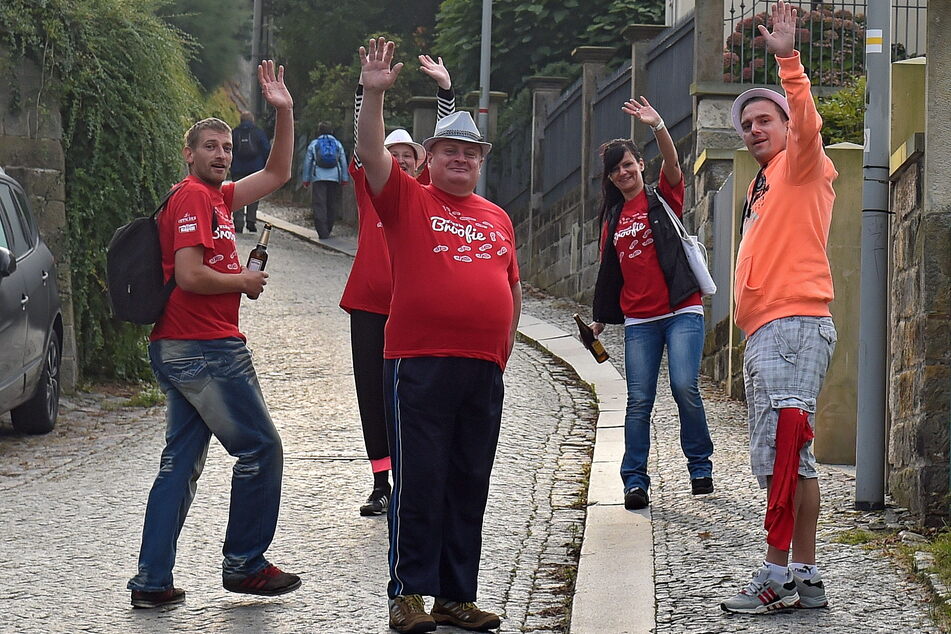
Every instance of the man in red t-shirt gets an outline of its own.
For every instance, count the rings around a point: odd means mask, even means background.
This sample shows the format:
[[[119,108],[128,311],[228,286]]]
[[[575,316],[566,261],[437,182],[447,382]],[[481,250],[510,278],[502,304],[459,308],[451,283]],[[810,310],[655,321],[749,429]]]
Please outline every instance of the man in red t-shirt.
[[[268,273],[249,270],[239,264],[231,212],[271,193],[290,179],[293,144],[293,101],[283,82],[283,66],[276,69],[270,59],[258,66],[258,78],[265,98],[276,110],[275,138],[264,169],[233,183],[222,185],[232,161],[232,134],[228,124],[212,117],[195,123],[186,134],[183,156],[190,170],[158,218],[164,272],[167,280],[174,276],[176,285],[150,337],[149,352],[153,371],[167,399],[166,440],[159,471],[148,498],[137,574],[128,582],[135,608],[153,608],[184,601],[185,591],[174,587],[172,574],[176,553],[176,543],[203,468],[212,434],[237,461],[234,468],[228,526],[223,549],[223,585],[228,591],[271,596],[298,589],[301,579],[270,564],[264,555],[274,536],[280,501],[283,458],[281,440],[269,416],[242,332],[238,328],[238,311],[241,293],[256,299],[263,291]]]
[[[434,136],[422,143],[427,150],[431,185],[423,185],[400,169],[384,147],[383,96],[397,78],[403,64],[391,65],[395,45],[381,38],[360,49],[364,98],[358,126],[357,152],[363,163],[367,186],[382,223],[391,259],[393,288],[384,351],[390,446],[394,483],[389,514],[389,625],[399,632],[426,632],[442,623],[479,631],[499,627],[499,616],[475,607],[482,523],[500,426],[503,390],[502,373],[512,349],[522,300],[511,220],[501,208],[473,193],[490,143],[484,142],[469,113],[460,111],[439,121]],[[422,596],[436,597],[431,613],[426,612]]]

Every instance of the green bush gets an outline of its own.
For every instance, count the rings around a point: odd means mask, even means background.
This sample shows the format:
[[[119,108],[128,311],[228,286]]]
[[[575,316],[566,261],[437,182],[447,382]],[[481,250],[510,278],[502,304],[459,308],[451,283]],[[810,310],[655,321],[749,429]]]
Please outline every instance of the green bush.
[[[168,187],[184,173],[181,155],[182,133],[199,114],[201,100],[197,84],[189,71],[181,36],[152,13],[164,3],[127,0],[4,0],[0,5],[0,42],[10,50],[14,69],[19,59],[29,58],[41,65],[60,101],[63,116],[66,157],[66,207],[77,343],[81,370],[85,375],[135,379],[149,376],[145,346],[148,329],[112,320],[106,295],[105,250],[115,228],[152,207]]]
[[[817,108],[823,119],[823,127],[822,132],[825,145],[843,142],[852,142],[860,145],[864,144],[864,126],[866,78],[862,77],[850,85],[827,97],[817,99]]]

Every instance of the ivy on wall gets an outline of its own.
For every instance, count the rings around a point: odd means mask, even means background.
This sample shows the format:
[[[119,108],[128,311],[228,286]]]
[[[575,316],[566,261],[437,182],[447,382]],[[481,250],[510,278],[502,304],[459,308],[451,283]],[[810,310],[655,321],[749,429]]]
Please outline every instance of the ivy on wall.
[[[181,156],[182,134],[197,117],[202,106],[198,86],[189,71],[181,36],[153,14],[162,0],[4,0],[0,5],[0,42],[12,55],[9,66],[15,75],[19,60],[27,57],[42,66],[61,105],[66,168],[66,208],[77,344],[83,375],[135,380],[150,376],[145,346],[148,329],[112,320],[106,294],[105,250],[116,228],[153,207],[170,185],[181,177],[184,165]]]

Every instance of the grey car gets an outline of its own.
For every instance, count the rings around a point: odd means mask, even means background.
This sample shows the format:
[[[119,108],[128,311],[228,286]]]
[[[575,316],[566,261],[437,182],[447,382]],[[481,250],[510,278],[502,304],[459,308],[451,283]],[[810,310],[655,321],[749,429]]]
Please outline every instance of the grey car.
[[[41,434],[51,431],[55,425],[60,398],[60,363],[62,354],[63,324],[53,255],[40,236],[35,218],[31,212],[25,193],[21,186],[0,168],[0,413],[10,411],[14,429],[22,433]]]

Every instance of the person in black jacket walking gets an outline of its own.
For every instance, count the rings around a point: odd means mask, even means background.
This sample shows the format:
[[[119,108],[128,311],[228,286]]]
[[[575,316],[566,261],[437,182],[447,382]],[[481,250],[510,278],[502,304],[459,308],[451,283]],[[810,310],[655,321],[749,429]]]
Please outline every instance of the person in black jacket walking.
[[[601,259],[594,299],[592,327],[597,337],[608,322],[625,324],[625,365],[628,393],[625,421],[625,453],[620,467],[627,510],[648,507],[650,479],[647,470],[650,441],[650,423],[661,359],[666,346],[671,389],[679,410],[681,446],[686,457],[693,495],[713,492],[712,457],[713,447],[698,386],[699,370],[704,341],[704,317],[699,288],[684,255],[683,248],[658,197],[662,197],[679,217],[683,212],[684,182],[677,151],[661,117],[644,97],[627,101],[621,109],[653,129],[663,160],[657,190],[644,185],[643,171],[645,166],[639,150],[631,140],[616,139],[602,145]]]
[[[270,150],[270,144],[266,133],[256,125],[253,114],[243,110],[240,114],[240,125],[232,130],[232,155],[231,180],[237,181],[259,171],[264,169]],[[249,232],[256,232],[256,223],[259,201],[253,201],[246,206],[235,210],[232,215],[236,233],[242,233],[246,225]]]

